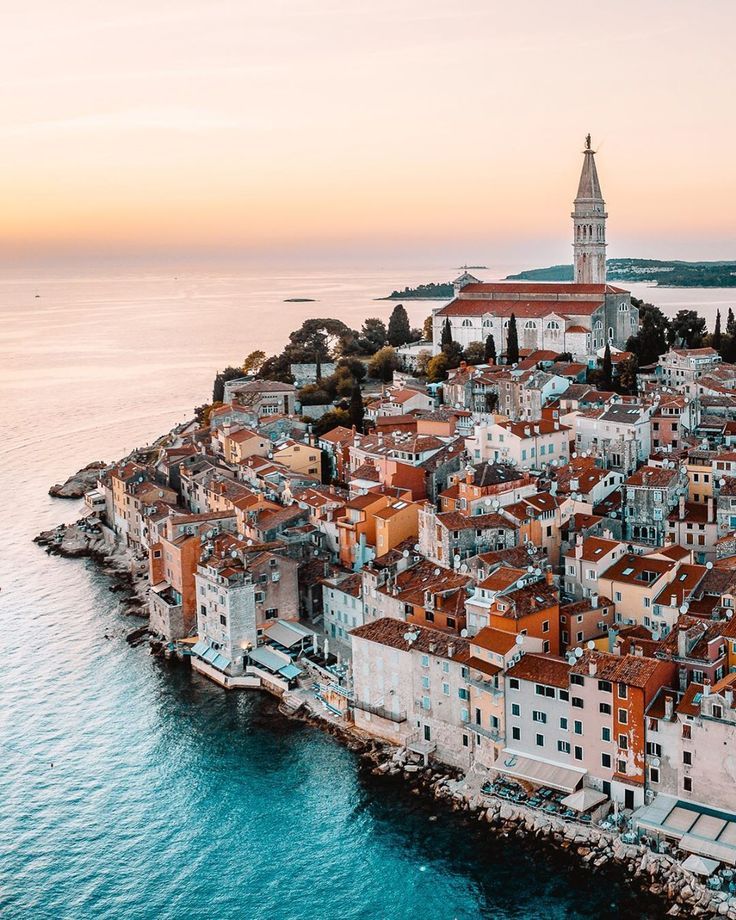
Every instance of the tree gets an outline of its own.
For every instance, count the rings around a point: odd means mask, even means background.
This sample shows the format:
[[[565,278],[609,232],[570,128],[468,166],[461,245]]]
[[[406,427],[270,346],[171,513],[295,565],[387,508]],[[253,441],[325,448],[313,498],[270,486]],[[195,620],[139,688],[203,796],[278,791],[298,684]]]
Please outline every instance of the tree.
[[[318,405],[326,405],[332,403],[332,398],[329,392],[319,383],[308,384],[301,388],[299,392],[299,400],[301,404],[305,406]]]
[[[322,379],[322,373],[321,362],[319,354],[317,354],[316,359],[316,367],[315,378],[317,383],[320,383]]]
[[[485,362],[485,344],[479,340],[475,342],[470,342],[465,349],[462,355],[463,358],[468,364],[473,365],[481,364]]]
[[[319,437],[336,427],[341,426],[349,427],[351,423],[349,411],[341,409],[335,409],[327,412],[312,422],[312,429],[315,436]]]
[[[368,364],[368,371],[371,377],[382,380],[384,382],[390,382],[393,378],[393,373],[399,366],[398,358],[394,349],[390,346],[385,346],[375,353]]]
[[[487,336],[485,343],[484,356],[485,363],[491,364],[495,365],[497,356],[495,341],[492,333]]]
[[[248,375],[257,372],[263,364],[266,359],[266,355],[264,351],[260,350],[253,350],[244,360],[242,370],[244,375]]]
[[[242,368],[230,366],[217,373],[213,387],[213,403],[222,403],[224,400],[224,386],[226,382],[240,378],[243,376]]]
[[[427,379],[429,383],[435,383],[440,382],[447,378],[448,361],[447,356],[441,352],[429,360],[427,366]]]
[[[442,353],[447,359],[447,364],[448,368],[457,368],[459,365],[463,357],[463,350],[459,343],[453,341],[442,347]]]
[[[506,354],[507,364],[512,365],[518,363],[519,357],[518,333],[515,315],[512,313],[509,321],[507,337],[507,343]]]
[[[442,327],[440,344],[443,349],[448,345],[452,344],[453,341],[451,325],[449,317],[447,317]]]
[[[727,319],[726,330],[727,334],[735,338],[736,338],[736,318],[733,309],[729,307]]]
[[[610,344],[607,340],[605,348],[602,365],[602,377],[601,382],[606,390],[611,390],[613,387],[613,382],[612,363],[610,347]]]
[[[620,363],[618,367],[619,374],[618,381],[620,391],[632,395],[636,395],[638,390],[638,384],[637,375],[638,365],[636,356],[635,354]]]
[[[358,358],[350,357],[345,357],[340,359],[337,363],[336,371],[343,367],[347,369],[356,382],[360,382],[366,377],[367,373],[366,364]]]
[[[717,310],[716,321],[713,336],[713,342],[712,347],[720,353],[722,345],[721,318],[720,310]]]
[[[432,341],[433,337],[433,315],[431,314],[426,317],[423,324],[422,333],[422,339],[426,341]]]
[[[701,347],[706,327],[706,320],[698,315],[695,310],[679,310],[670,324],[668,342],[671,346],[683,343],[684,347],[692,349]]]
[[[426,376],[427,372],[428,364],[432,357],[432,352],[428,349],[423,349],[418,352],[416,359],[416,367],[415,376]]]
[[[387,332],[386,327],[382,320],[378,318],[372,317],[365,320],[358,338],[358,344],[365,355],[372,355],[386,344],[387,336]]]
[[[626,350],[632,352],[637,355],[638,365],[643,366],[655,363],[658,359],[667,349],[667,341],[669,330],[669,321],[657,306],[632,298],[632,304],[639,309],[639,332],[629,338],[626,344]]]
[[[349,412],[351,425],[355,427],[356,431],[363,432],[364,414],[364,404],[360,386],[356,383],[353,388],[351,395]]]
[[[407,312],[402,304],[397,304],[394,308],[390,317],[388,325],[388,340],[390,345],[394,347],[399,347],[405,344],[411,340],[411,329]]]

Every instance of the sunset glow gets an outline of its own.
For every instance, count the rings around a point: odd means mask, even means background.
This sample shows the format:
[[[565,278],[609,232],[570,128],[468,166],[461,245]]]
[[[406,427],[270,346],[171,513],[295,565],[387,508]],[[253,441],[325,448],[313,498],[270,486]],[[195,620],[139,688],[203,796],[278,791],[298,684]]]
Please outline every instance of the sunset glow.
[[[731,161],[736,132],[730,116],[734,58],[729,49],[736,23],[734,4],[712,0],[705,11],[683,1],[592,5],[582,2],[410,2],[168,2],[152,0],[115,5],[83,0],[62,4],[36,1],[19,8],[4,29],[0,131],[2,148],[0,242],[6,252],[139,248],[268,251],[282,246],[318,250],[467,252],[480,258],[558,261],[569,259],[569,214],[585,132],[592,133],[610,213],[610,255],[716,258],[733,256],[736,192]]]

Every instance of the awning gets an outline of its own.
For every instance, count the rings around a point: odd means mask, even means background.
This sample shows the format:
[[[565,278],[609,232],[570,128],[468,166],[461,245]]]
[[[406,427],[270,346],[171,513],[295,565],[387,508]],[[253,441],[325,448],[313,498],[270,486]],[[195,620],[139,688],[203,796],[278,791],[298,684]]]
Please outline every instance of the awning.
[[[717,869],[720,863],[718,861],[706,858],[692,853],[682,864],[682,867],[698,875],[709,876]]]
[[[560,804],[566,807],[581,813],[587,812],[608,799],[608,796],[603,793],[589,787],[585,787],[561,800]]]
[[[679,842],[679,847],[684,851],[702,856],[707,856],[720,862],[724,862],[730,865],[736,865],[736,848],[714,840],[709,840],[689,834],[685,834]]]
[[[297,677],[301,674],[301,670],[293,665],[287,665],[280,669],[278,673],[282,675],[286,680],[291,680]]]
[[[248,652],[248,658],[255,664],[261,666],[272,673],[277,674],[284,668],[291,663],[285,656],[276,653],[272,650],[265,647],[259,647]]]
[[[304,642],[305,638],[311,641],[315,633],[311,630],[305,627],[300,624],[287,621],[276,621],[268,629],[265,636],[267,641],[272,641],[286,649],[291,649],[292,647]]]
[[[201,640],[192,647],[192,653],[217,669],[225,672],[229,667],[231,663],[230,659],[224,656],[214,649],[204,640]]]
[[[209,647],[208,643],[203,640],[199,640],[192,648],[192,654],[199,656],[203,656]]]
[[[539,786],[544,786],[567,793],[572,793],[577,789],[586,772],[584,769],[577,770],[516,753],[509,750],[504,750],[493,768],[497,771],[529,782]]]

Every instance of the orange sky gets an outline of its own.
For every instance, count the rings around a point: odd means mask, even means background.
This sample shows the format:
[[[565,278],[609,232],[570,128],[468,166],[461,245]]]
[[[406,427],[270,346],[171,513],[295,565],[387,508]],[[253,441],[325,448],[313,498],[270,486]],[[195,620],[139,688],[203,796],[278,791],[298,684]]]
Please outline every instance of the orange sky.
[[[730,0],[621,2],[451,0],[258,0],[128,0],[120,5],[91,0],[29,0],[4,16],[0,109],[0,246],[7,252],[65,249],[292,249],[427,253],[532,263],[569,259],[570,217],[585,132],[592,133],[609,214],[609,254],[711,258],[736,257],[736,181],[732,164],[736,135],[733,117],[736,5]]]

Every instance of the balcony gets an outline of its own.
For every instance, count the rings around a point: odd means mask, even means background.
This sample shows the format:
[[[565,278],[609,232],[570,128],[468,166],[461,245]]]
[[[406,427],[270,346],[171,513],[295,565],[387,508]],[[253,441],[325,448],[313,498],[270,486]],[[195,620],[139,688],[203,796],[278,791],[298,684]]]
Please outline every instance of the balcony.
[[[467,683],[471,686],[490,694],[495,698],[502,697],[504,693],[503,689],[495,686],[492,682],[485,681],[470,677],[467,679]]]
[[[397,723],[402,723],[407,721],[407,715],[405,711],[401,712],[394,712],[383,707],[358,700],[354,700],[351,705],[355,708],[387,720]]]
[[[505,744],[505,734],[498,729],[491,729],[472,722],[468,720],[463,723],[466,728],[493,741],[494,743]]]

